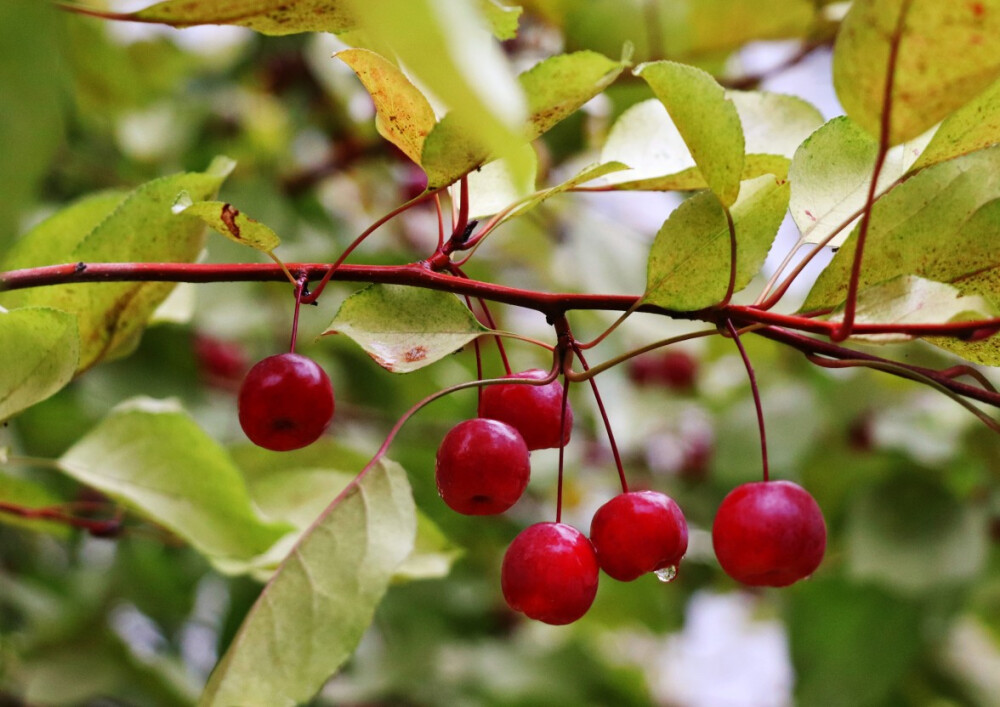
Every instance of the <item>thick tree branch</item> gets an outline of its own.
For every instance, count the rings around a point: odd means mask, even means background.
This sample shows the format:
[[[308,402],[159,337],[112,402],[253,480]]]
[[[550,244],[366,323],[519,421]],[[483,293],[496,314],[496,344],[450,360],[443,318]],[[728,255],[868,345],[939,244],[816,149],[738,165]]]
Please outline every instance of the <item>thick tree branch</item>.
[[[956,381],[945,372],[898,363],[799,333],[803,332],[832,337],[840,324],[810,317],[778,314],[755,307],[728,305],[693,311],[675,311],[649,304],[639,304],[640,298],[632,295],[551,293],[515,288],[436,272],[426,262],[396,266],[368,265],[339,265],[330,279],[341,281],[405,285],[448,292],[536,310],[554,321],[570,310],[636,311],[662,314],[676,319],[708,322],[722,327],[730,319],[739,327],[762,325],[752,333],[787,344],[805,353],[840,359],[868,360],[907,368],[958,394],[1000,408],[1000,394],[983,388]],[[246,281],[288,282],[280,266],[272,264],[107,263],[78,263],[25,269],[0,273],[0,291],[74,283],[125,282],[149,281],[203,283]],[[903,334],[913,336],[981,337],[1000,328],[1000,319],[923,324],[860,323],[853,326],[854,334]],[[288,269],[299,279],[318,280],[331,274],[330,264],[287,264]]]

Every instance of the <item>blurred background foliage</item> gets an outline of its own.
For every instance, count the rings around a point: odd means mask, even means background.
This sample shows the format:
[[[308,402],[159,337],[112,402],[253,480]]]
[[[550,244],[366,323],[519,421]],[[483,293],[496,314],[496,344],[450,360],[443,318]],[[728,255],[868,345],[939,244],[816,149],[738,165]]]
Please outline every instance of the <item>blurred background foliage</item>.
[[[831,532],[827,556],[816,576],[789,589],[746,592],[726,577],[715,563],[709,536],[714,509],[732,486],[760,477],[756,418],[741,362],[730,341],[709,338],[684,348],[691,378],[664,380],[659,353],[612,369],[599,378],[632,485],[664,491],[681,503],[692,529],[691,549],[674,583],[602,581],[596,604],[586,617],[568,628],[539,625],[508,612],[500,595],[499,566],[504,548],[522,526],[554,516],[556,451],[535,452],[529,494],[503,518],[467,518],[451,513],[437,497],[432,471],[437,443],[454,423],[475,414],[475,393],[464,392],[435,403],[405,428],[390,452],[408,470],[418,504],[463,554],[447,577],[393,586],[357,653],[314,704],[401,705],[1000,705],[1000,461],[996,436],[951,401],[914,384],[871,372],[818,370],[793,351],[746,337],[763,393],[774,477],[798,480],[819,500]],[[219,153],[238,161],[221,197],[274,228],[284,240],[279,253],[286,262],[329,261],[366,225],[422,189],[422,173],[375,133],[371,101],[350,70],[330,57],[339,45],[331,36],[262,37],[234,27],[170,31],[56,13],[46,2],[0,2],[0,251],[53,209],[93,190],[134,185],[170,172],[202,169]],[[262,586],[248,578],[225,578],[166,532],[127,514],[121,536],[102,539],[52,522],[0,517],[0,705],[190,705]],[[46,466],[120,402],[135,395],[178,398],[206,431],[229,446],[246,474],[281,470],[284,458],[247,449],[236,421],[234,393],[249,363],[285,348],[293,304],[287,284],[182,285],[132,356],[100,366],[9,422],[0,443],[38,464],[1,466],[0,501],[34,507],[101,499]],[[519,37],[504,44],[511,58],[524,65],[561,50],[588,48],[618,57],[623,40],[634,43],[637,61],[666,55],[697,63],[723,77],[743,75],[741,47],[751,41],[788,39],[823,44],[833,26],[806,0],[781,8],[762,2],[665,2],[651,27],[648,2],[537,0],[526,2]],[[467,267],[471,277],[540,290],[635,293],[643,287],[647,246],[677,200],[667,195],[563,195],[504,227]],[[311,453],[347,470],[360,468],[397,417],[421,396],[476,375],[472,346],[434,366],[402,377],[387,373],[340,336],[313,341],[352,286],[337,284],[303,314],[301,350],[319,361],[333,378],[339,408],[328,440]],[[615,492],[617,480],[605,435],[586,385],[572,393],[578,420],[567,453],[566,520],[585,529],[594,510]],[[544,185],[586,163],[600,146],[615,114],[651,95],[644,83],[625,75],[606,94],[552,130],[539,145]],[[420,207],[391,222],[361,248],[354,262],[403,263],[427,256],[437,239],[433,209]],[[690,325],[639,314],[589,356],[591,365],[652,340],[689,331]],[[551,335],[540,315],[496,306],[499,327],[542,339]],[[258,256],[213,234],[204,262],[245,262]],[[896,351],[911,364],[946,366],[944,354],[920,344]],[[588,339],[611,323],[606,314],[573,313],[577,338]],[[548,365],[545,355],[517,342],[507,344],[515,369]],[[483,341],[487,375],[503,373],[491,342]]]

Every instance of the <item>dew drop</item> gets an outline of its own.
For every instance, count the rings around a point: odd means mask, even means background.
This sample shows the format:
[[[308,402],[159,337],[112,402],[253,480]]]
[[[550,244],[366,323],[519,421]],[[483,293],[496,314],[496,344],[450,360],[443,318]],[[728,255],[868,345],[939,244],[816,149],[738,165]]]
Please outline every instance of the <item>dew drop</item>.
[[[677,575],[677,570],[676,566],[672,565],[654,571],[655,575],[660,582],[669,583],[675,579]]]

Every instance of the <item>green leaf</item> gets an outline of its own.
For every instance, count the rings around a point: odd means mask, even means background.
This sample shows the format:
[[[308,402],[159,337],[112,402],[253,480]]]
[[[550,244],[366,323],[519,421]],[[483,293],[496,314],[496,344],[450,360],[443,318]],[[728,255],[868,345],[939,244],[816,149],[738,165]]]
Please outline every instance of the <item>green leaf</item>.
[[[928,145],[912,168],[914,171],[1000,143],[1000,81],[995,81],[990,87],[970,102],[960,108],[942,122]]]
[[[493,34],[498,40],[511,40],[517,36],[519,20],[523,11],[520,6],[508,6],[494,0],[479,0],[480,9],[490,26]]]
[[[663,105],[658,99],[650,99],[631,106],[616,121],[602,150],[601,160],[606,162],[619,161],[632,168],[609,179],[616,189],[661,191],[705,189],[709,186],[692,158],[687,146]],[[822,121],[817,109],[800,99],[776,93],[730,91],[726,94],[736,106],[748,142],[742,177],[743,181],[770,174],[783,178],[787,175],[789,160],[795,149]]]
[[[196,0],[166,0],[138,11],[130,13],[105,13],[88,9],[88,13],[113,19],[149,23],[159,23],[181,28],[206,24],[243,26],[267,35],[283,35],[305,32],[325,32],[338,33],[354,28],[357,23],[350,2],[323,0]]]
[[[393,582],[402,582],[443,577],[449,575],[452,565],[465,553],[460,547],[451,542],[436,524],[422,512],[418,511],[416,537],[413,551],[396,570],[393,575]]]
[[[813,579],[799,584],[790,593],[789,634],[793,663],[797,677],[796,704],[830,707],[850,707],[885,704],[892,687],[898,684],[918,657],[922,643],[924,615],[920,605],[886,593],[876,587],[855,584],[846,581]]]
[[[19,239],[5,256],[0,266],[4,270],[11,270],[72,262],[70,255],[89,233],[112,213],[128,196],[127,191],[109,190],[85,196],[58,211],[40,223]],[[9,308],[24,306],[31,299],[37,297],[31,290],[0,293],[0,303]]]
[[[203,707],[239,705],[245,707],[301,704],[308,701],[355,650],[397,568],[412,552],[416,530],[415,511],[405,471],[397,464],[383,459],[365,476],[352,484],[334,501],[286,559],[253,606],[229,648],[212,675],[200,702]]]
[[[1000,0],[985,0],[973,3],[956,3],[931,0],[855,0],[841,25],[834,51],[833,78],[838,97],[847,114],[873,136],[879,135],[882,119],[887,67],[894,38],[902,21],[891,99],[891,122],[889,128],[889,144],[896,145],[918,136],[970,100],[1000,76],[1000,54],[995,50],[1000,38]]]
[[[627,60],[614,61],[589,50],[551,57],[518,76],[519,84],[526,99],[528,116],[521,140],[534,140],[578,109],[614,81],[627,64]],[[487,143],[478,137],[449,112],[427,136],[420,162],[428,176],[429,189],[447,185],[498,155],[490,150]],[[527,160],[515,161],[516,170],[529,171]],[[521,149],[516,142],[507,147],[508,153],[516,153]],[[535,171],[530,170],[532,180]]]
[[[187,191],[194,201],[212,198],[233,167],[232,161],[220,157],[203,173],[190,173],[161,178],[140,186],[114,206],[119,196],[114,193],[93,197],[71,206],[69,213],[56,215],[25,236],[4,263],[6,269],[47,265],[61,262],[194,262],[204,244],[204,224],[197,218],[175,216],[171,210],[179,192]],[[78,319],[81,350],[78,371],[84,370],[104,359],[128,354],[135,345],[148,319],[175,286],[171,283],[125,282],[121,283],[78,283],[4,293],[0,303],[10,308],[29,306],[51,307],[75,314]],[[60,226],[68,226],[65,232],[58,232],[53,242],[48,240]]]
[[[419,162],[428,175],[430,188],[445,186],[493,158],[507,158],[516,173],[529,172],[532,165],[517,163],[514,154],[524,142],[520,127],[526,118],[526,102],[511,66],[490,34],[479,4],[444,0],[381,0],[377,4],[365,0],[350,0],[363,28],[358,40],[381,55],[396,59],[413,79],[447,111],[447,115],[426,137]],[[450,155],[448,147],[453,140],[456,150]]]
[[[663,57],[681,60],[702,61],[722,54],[727,55],[752,40],[806,38],[813,25],[817,6],[809,0],[787,0],[781,4],[779,13],[767,0],[674,0],[649,4],[644,2],[615,0],[589,0],[579,3],[549,1],[532,3],[533,8],[545,14],[551,21],[564,27],[567,45],[570,49],[584,47],[607,53],[615,52],[626,40],[635,43],[637,56],[643,60]]]
[[[395,64],[376,53],[365,49],[347,49],[334,55],[353,69],[371,96],[376,110],[376,127],[380,135],[395,145],[414,162],[420,163],[424,141],[437,122],[433,109],[424,95]]]
[[[235,242],[255,249],[265,253],[270,253],[280,245],[280,239],[276,233],[267,226],[247,216],[230,204],[217,201],[200,201],[194,204],[188,192],[182,192],[173,205],[173,211],[178,214],[183,214],[196,217],[213,229]]]
[[[77,368],[80,346],[75,316],[61,311],[45,308],[26,308],[8,312],[0,309],[0,368],[0,420],[5,420],[20,411],[54,394],[71,380]]]
[[[828,122],[814,133],[796,150],[789,172],[791,184],[790,211],[806,243],[821,243],[837,228],[844,227],[828,244],[833,247],[839,247],[848,237],[859,213],[866,203],[878,151],[878,142],[845,115]],[[908,143],[891,149],[886,157],[876,190],[877,195],[882,194],[909,170],[930,138],[928,133]]]
[[[647,287],[642,301],[677,310],[697,310],[717,304],[725,297],[730,276],[730,235],[724,208],[713,193],[703,192],[687,200],[671,214],[657,235],[649,256],[647,275]],[[731,210],[737,241],[737,254],[735,292],[745,287],[762,267],[787,208],[789,188],[786,182],[777,182],[771,174],[744,183],[740,197]]]
[[[952,586],[970,581],[983,569],[989,550],[985,515],[982,510],[956,499],[946,487],[929,479],[913,475],[904,477],[898,476],[868,490],[857,497],[847,517],[846,539],[850,572],[859,580],[880,584],[888,589],[917,595],[945,586]]]
[[[904,274],[956,285],[963,294],[982,294],[993,301],[1000,301],[1000,288],[994,273],[1000,262],[1000,240],[996,236],[1000,204],[992,204],[971,218],[984,204],[1000,197],[1000,148],[990,148],[927,168],[886,194],[874,204],[859,285],[861,290]],[[856,228],[817,280],[804,305],[805,310],[833,308],[845,300],[858,235]]]
[[[361,346],[375,361],[388,370],[400,373],[411,372],[444,358],[488,330],[480,324],[473,314],[453,295],[443,292],[397,285],[375,285],[366,287],[345,300],[324,334],[345,334]]]
[[[148,399],[136,399],[121,405],[63,455],[59,461],[60,469],[79,482],[94,487],[175,533],[204,555],[222,572],[229,571],[228,563],[242,563],[264,553],[291,529],[287,524],[267,522],[257,514],[241,475],[225,452],[192,421],[176,404]]]
[[[334,498],[349,485],[357,474],[341,470],[363,466],[369,458],[330,439],[325,438],[304,449],[278,453],[251,446],[236,449],[233,455],[247,478],[248,488],[255,503],[264,515],[273,520],[291,523],[298,529],[298,535],[303,534]],[[393,582],[441,577],[448,574],[453,563],[462,553],[425,514],[417,509],[417,530],[414,550],[393,575]],[[254,574],[268,579],[276,564],[269,567],[259,563]],[[331,468],[331,460],[336,460],[337,468]]]
[[[615,61],[593,51],[580,51],[573,53],[554,56],[542,61],[518,77],[528,103],[529,125],[527,133],[529,139],[537,138],[574,112],[613,82],[628,64],[628,58]]]
[[[736,106],[745,140],[745,150],[748,157],[755,154],[766,155],[780,155],[791,159],[799,145],[823,124],[822,114],[813,105],[798,97],[779,93],[756,91],[739,91],[729,90],[725,95]]]
[[[996,308],[979,295],[963,295],[956,287],[911,275],[903,275],[860,292],[858,296],[855,319],[856,323],[907,324],[926,324],[989,319],[998,316]],[[868,335],[853,335],[852,338],[877,343],[895,343],[915,338],[905,334],[872,334]],[[829,321],[839,322],[843,320],[844,306],[836,308]]]
[[[64,128],[64,105],[60,42],[58,30],[58,10],[49,3],[26,0],[13,0],[0,4],[0,26],[24,30],[9,32],[0,46],[0,84],[3,88],[4,109],[0,109],[0,194],[0,249],[4,249],[18,229],[18,218],[33,199],[38,186],[63,140]]]
[[[647,81],[657,97],[661,100],[709,186],[725,206],[732,206],[738,197],[744,162],[744,136],[736,106],[726,95],[725,91],[709,74],[694,67],[667,61],[642,64],[632,72]]]
[[[34,509],[61,504],[65,501],[46,487],[31,480],[0,471],[0,502]],[[43,532],[66,538],[71,531],[67,525],[49,520],[24,518],[10,513],[0,513],[0,523],[11,526],[19,527],[38,532]],[[5,463],[5,459],[0,458],[0,463]]]

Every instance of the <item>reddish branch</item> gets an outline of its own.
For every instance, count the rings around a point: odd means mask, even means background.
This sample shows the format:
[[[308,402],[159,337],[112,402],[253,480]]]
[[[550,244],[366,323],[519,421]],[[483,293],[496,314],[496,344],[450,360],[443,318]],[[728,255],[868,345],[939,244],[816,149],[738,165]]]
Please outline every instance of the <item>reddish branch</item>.
[[[723,327],[728,319],[739,327],[759,325],[753,333],[791,346],[807,354],[824,356],[839,360],[865,360],[880,364],[890,364],[913,371],[956,394],[1000,408],[1000,394],[988,389],[956,381],[949,373],[898,363],[803,334],[810,333],[830,337],[840,325],[810,317],[778,314],[755,307],[727,305],[696,311],[675,311],[649,304],[637,304],[639,298],[629,295],[550,293],[521,289],[435,272],[425,262],[397,266],[341,265],[333,271],[329,264],[288,264],[288,269],[297,277],[312,281],[328,277],[340,281],[406,285],[443,291],[536,310],[553,322],[571,310],[639,311],[663,314],[676,319],[704,321]],[[0,291],[73,283],[161,281],[200,283],[247,281],[288,282],[284,272],[276,264],[100,263],[78,263],[25,269],[0,273]],[[854,324],[854,334],[894,334],[976,338],[1000,328],[1000,319],[932,324]]]

